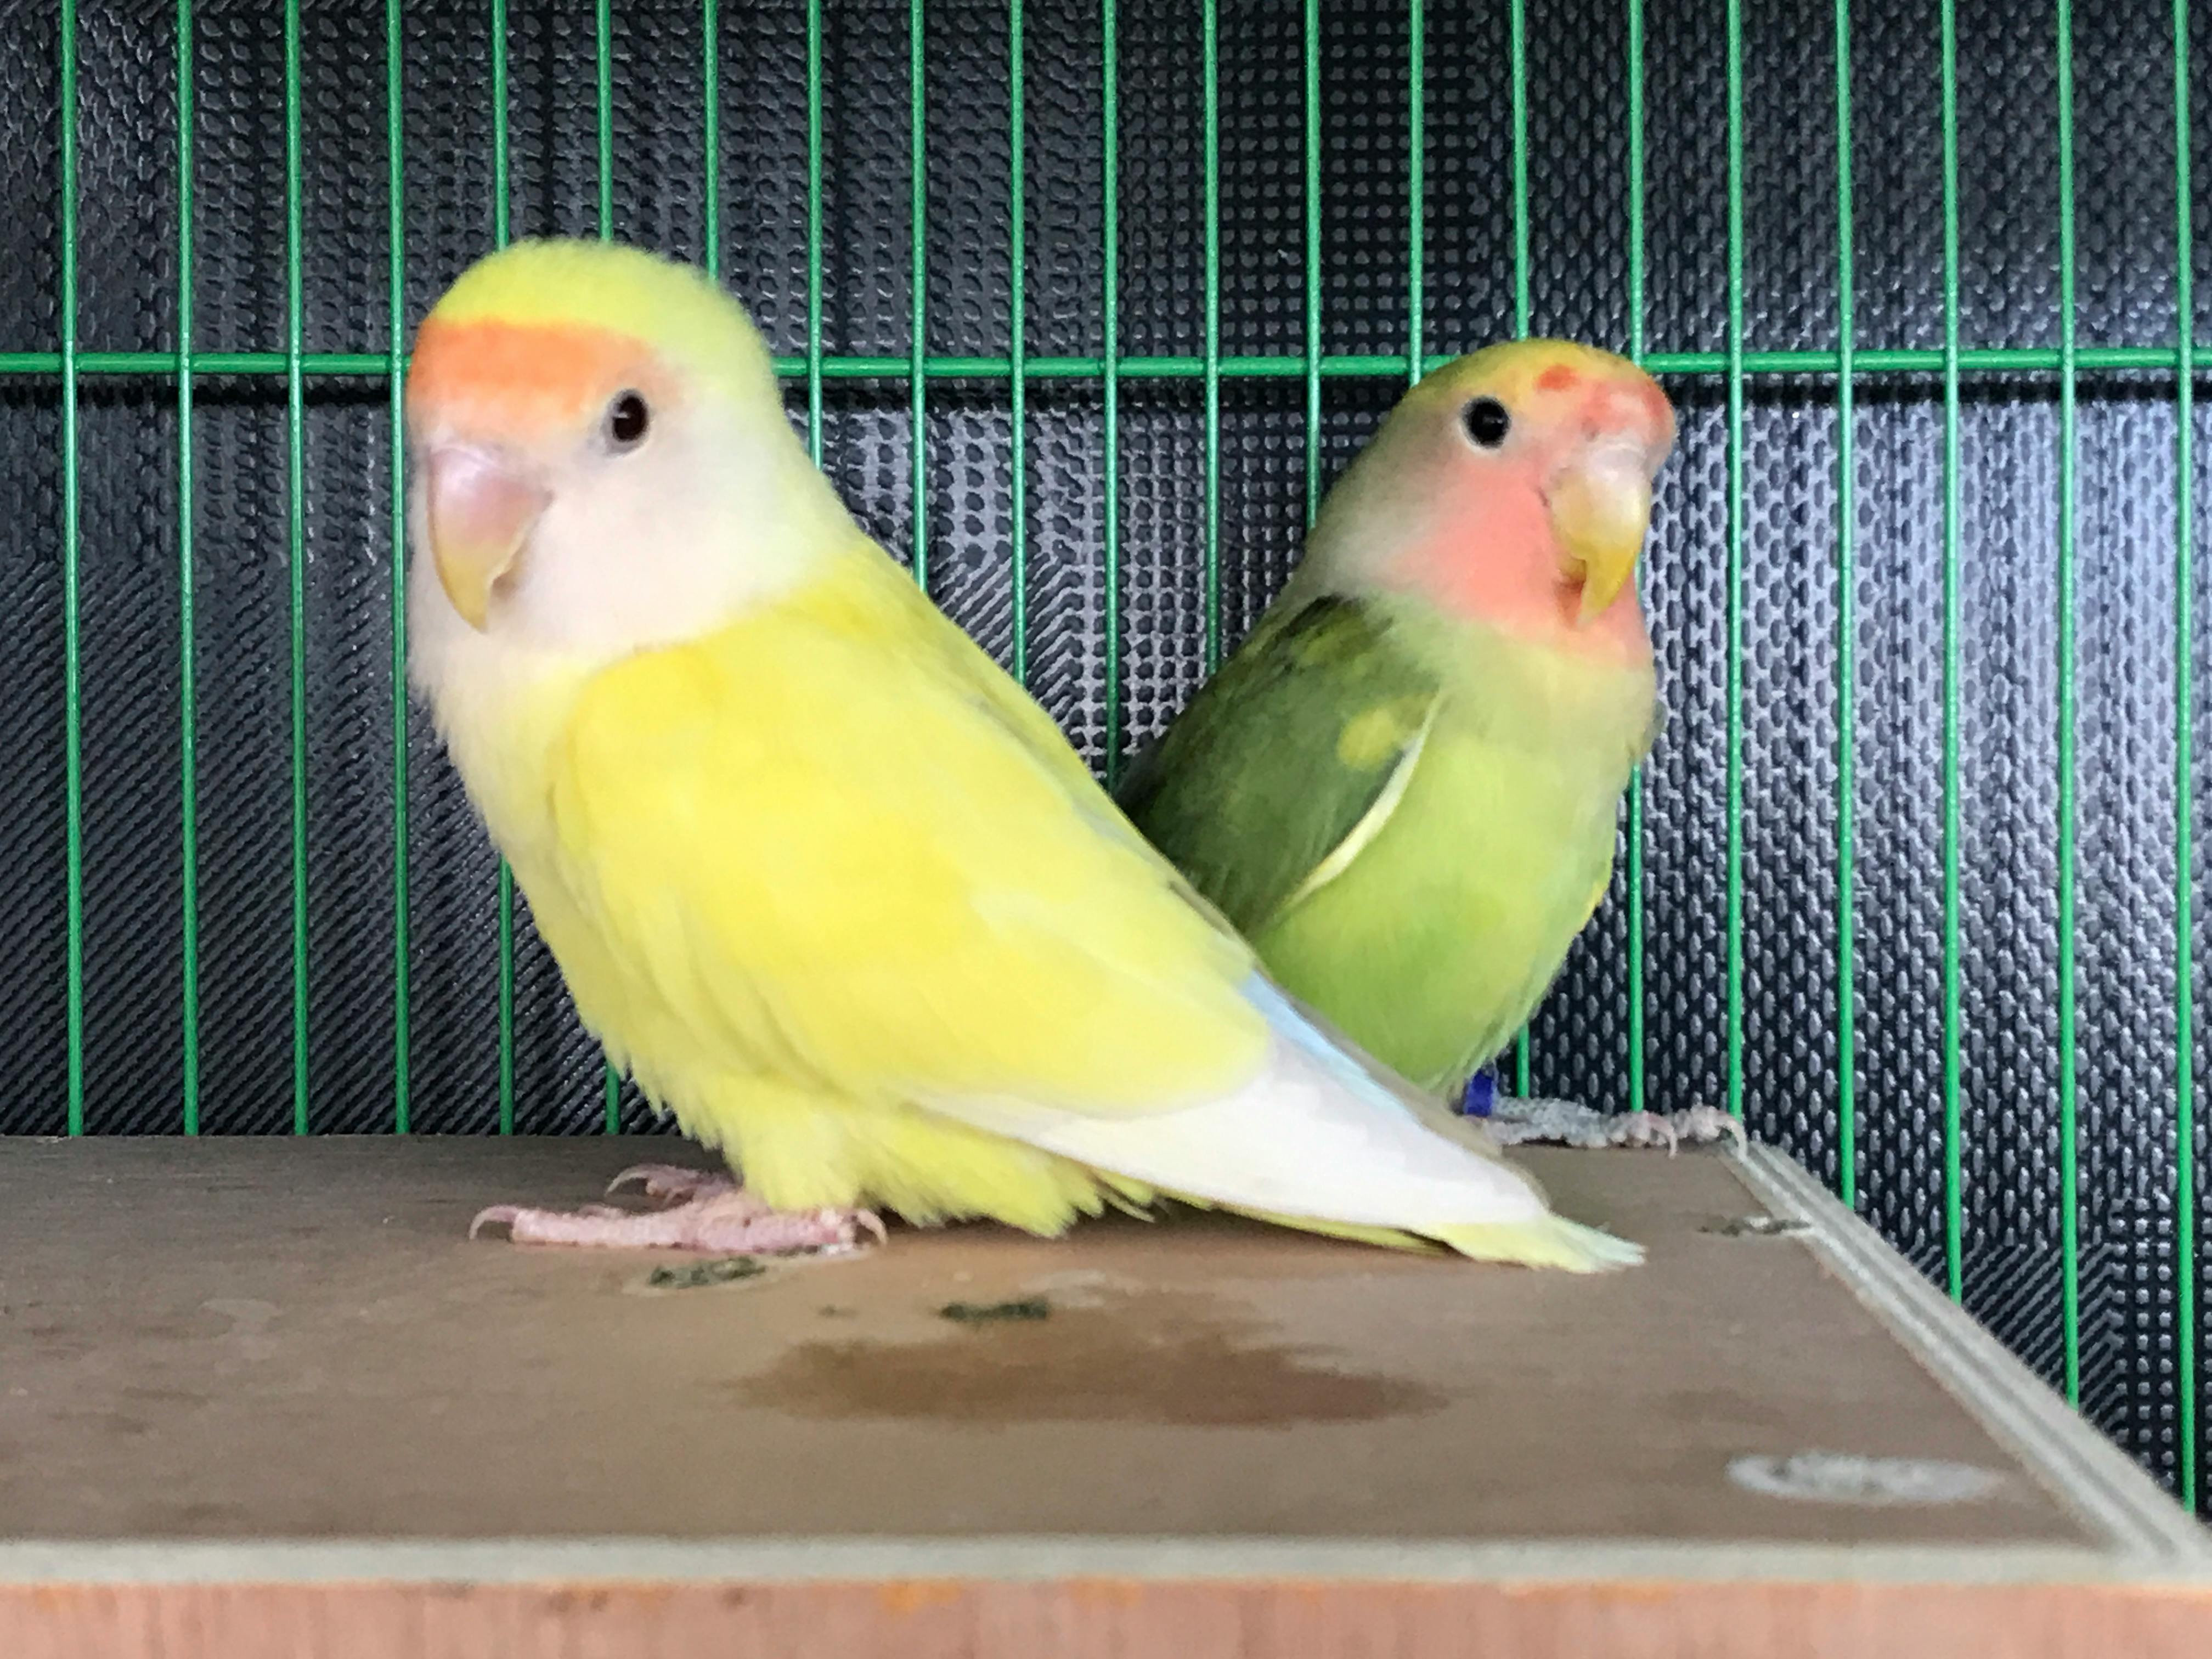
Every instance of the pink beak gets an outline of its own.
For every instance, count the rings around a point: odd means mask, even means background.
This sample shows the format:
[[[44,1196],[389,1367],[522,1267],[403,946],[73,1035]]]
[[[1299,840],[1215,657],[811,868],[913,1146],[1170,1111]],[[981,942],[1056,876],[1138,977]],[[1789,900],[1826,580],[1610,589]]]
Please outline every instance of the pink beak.
[[[441,584],[457,613],[479,633],[486,629],[494,590],[520,555],[530,532],[551,501],[550,494],[497,455],[471,446],[447,445],[432,448],[426,461],[426,494],[431,552]]]

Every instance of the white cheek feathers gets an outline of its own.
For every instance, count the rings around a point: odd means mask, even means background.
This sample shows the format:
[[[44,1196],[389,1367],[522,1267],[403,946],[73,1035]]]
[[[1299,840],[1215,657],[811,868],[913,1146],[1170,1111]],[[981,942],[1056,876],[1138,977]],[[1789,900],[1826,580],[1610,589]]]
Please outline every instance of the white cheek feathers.
[[[610,450],[594,430],[591,445],[542,470],[550,496],[496,587],[486,631],[514,648],[602,661],[699,637],[798,586],[836,550],[860,541],[860,532],[775,408],[770,431],[749,430],[742,414],[695,404],[680,417],[656,409],[650,434],[634,447]]]

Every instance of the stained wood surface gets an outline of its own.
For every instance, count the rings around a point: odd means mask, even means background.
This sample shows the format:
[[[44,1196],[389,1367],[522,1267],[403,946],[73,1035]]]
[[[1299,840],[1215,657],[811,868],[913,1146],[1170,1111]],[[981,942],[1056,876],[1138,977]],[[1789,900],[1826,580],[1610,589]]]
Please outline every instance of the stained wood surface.
[[[982,1227],[895,1234],[886,1250],[696,1286],[653,1282],[696,1258],[523,1249],[464,1235],[480,1205],[591,1198],[639,1142],[380,1139],[0,1142],[0,1654],[223,1655],[843,1653],[896,1643],[902,1654],[1460,1652],[1960,1653],[2007,1630],[2017,1652],[2212,1652],[2212,1582],[2191,1526],[1850,1220],[1770,1160],[1767,1174],[1717,1154],[1530,1153],[1559,1206],[1648,1244],[1640,1271],[1587,1280],[1396,1255],[1208,1216],[1097,1224],[1054,1243]],[[1742,1463],[1814,1453],[1963,1468],[1981,1489],[1954,1501],[1881,1504],[1777,1493]],[[1798,1231],[1746,1230],[1767,1214],[1795,1215]]]

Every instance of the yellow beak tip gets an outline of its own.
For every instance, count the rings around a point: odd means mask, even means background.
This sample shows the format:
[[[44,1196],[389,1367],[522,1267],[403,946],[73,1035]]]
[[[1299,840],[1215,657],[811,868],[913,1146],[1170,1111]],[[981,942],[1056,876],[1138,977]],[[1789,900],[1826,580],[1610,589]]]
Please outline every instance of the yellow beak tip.
[[[1586,626],[1610,610],[1629,582],[1640,548],[1640,542],[1625,556],[1607,559],[1601,564],[1584,567],[1577,623]]]
[[[434,562],[440,585],[454,611],[477,632],[486,631],[493,589],[504,569],[504,562],[495,562],[496,556],[488,558],[472,550],[458,553],[441,547],[434,550]]]

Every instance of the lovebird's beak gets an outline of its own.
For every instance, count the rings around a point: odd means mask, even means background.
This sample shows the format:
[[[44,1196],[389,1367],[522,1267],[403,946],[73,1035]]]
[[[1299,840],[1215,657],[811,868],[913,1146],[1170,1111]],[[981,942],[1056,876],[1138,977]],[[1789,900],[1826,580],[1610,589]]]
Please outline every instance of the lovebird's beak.
[[[1608,610],[1630,580],[1648,532],[1653,503],[1649,459],[1639,447],[1616,441],[1593,446],[1556,475],[1546,494],[1547,507],[1559,549],[1563,580],[1581,585],[1578,626],[1585,626]]]
[[[477,632],[485,630],[494,589],[514,562],[530,533],[550,501],[550,495],[498,455],[471,446],[447,445],[431,449],[426,460],[426,491],[431,550],[441,584],[456,611]]]

